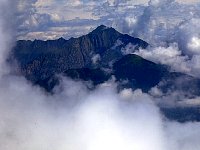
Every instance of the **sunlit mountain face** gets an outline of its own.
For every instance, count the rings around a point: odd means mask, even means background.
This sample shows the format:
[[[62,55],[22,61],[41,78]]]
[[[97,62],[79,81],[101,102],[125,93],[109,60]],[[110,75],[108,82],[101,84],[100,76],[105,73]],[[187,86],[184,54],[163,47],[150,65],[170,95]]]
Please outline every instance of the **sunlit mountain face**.
[[[200,126],[200,29],[200,5],[199,1],[175,0],[129,0],[125,1],[111,0],[96,1],[92,0],[18,0],[0,0],[0,149],[7,150],[131,150],[200,150]]]

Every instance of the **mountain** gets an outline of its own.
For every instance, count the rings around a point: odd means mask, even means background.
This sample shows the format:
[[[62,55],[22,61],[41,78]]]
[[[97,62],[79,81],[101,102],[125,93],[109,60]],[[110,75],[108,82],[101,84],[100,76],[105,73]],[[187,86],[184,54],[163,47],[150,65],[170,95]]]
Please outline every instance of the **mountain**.
[[[126,35],[120,33],[113,28],[109,28],[105,26],[101,25],[93,31],[86,35],[82,36],[78,38],[72,38],[68,40],[61,38],[56,40],[52,40],[42,41],[41,40],[27,41],[22,40],[18,41],[13,51],[13,55],[17,60],[21,69],[22,74],[26,76],[30,80],[36,82],[40,79],[40,80],[44,80],[48,78],[56,73],[61,73],[69,69],[74,69],[88,67],[90,68],[95,65],[94,61],[95,57],[100,58],[101,60],[100,64],[108,67],[109,62],[119,60],[123,55],[120,48],[125,48],[126,45],[130,43],[135,45],[135,49],[141,48],[145,48],[149,45],[143,40]]]
[[[120,90],[124,88],[141,89],[145,92],[149,92],[155,86],[159,88],[165,96],[166,95],[173,92],[181,93],[183,94],[179,98],[185,97],[192,98],[196,96],[200,96],[200,79],[181,73],[175,72],[170,72],[167,66],[154,63],[136,55],[127,53],[126,50],[133,52],[138,49],[141,48],[145,49],[149,44],[141,39],[132,37],[126,34],[121,34],[113,28],[111,28],[101,25],[88,34],[77,38],[72,38],[68,40],[61,38],[54,40],[41,41],[41,40],[28,41],[22,40],[18,41],[12,52],[12,57],[18,61],[19,69],[16,73],[21,74],[31,81],[34,85],[38,85],[43,88],[48,92],[52,93],[55,86],[59,84],[61,80],[57,75],[60,74],[71,78],[75,80],[82,80],[87,82],[88,88],[93,89],[97,85],[109,80],[114,77],[118,85],[118,89]],[[168,108],[160,106],[161,110],[167,118],[184,122],[190,120],[200,120],[199,108]]]
[[[83,68],[66,70],[63,75],[70,77],[76,80],[91,81],[95,85],[101,84],[110,79],[114,76],[119,85],[119,89],[128,88],[136,89],[141,88],[144,92],[148,92],[152,87],[156,86],[162,90],[163,94],[167,94],[173,91],[184,94],[185,97],[192,98],[194,95],[199,96],[200,94],[200,80],[191,76],[182,73],[174,72],[169,71],[167,66],[162,65],[154,63],[134,54],[129,54],[124,56],[113,64],[112,70],[105,68]]]
[[[18,41],[13,50],[13,56],[17,61],[19,65],[18,73],[23,75],[34,84],[37,84],[44,88],[50,93],[55,86],[60,83],[56,75],[61,73],[74,79],[78,80],[91,81],[95,85],[102,83],[108,80],[113,76],[114,76],[121,86],[120,88],[127,87],[135,89],[136,88],[140,88],[146,92],[157,85],[166,93],[170,89],[183,91],[192,95],[199,95],[200,84],[199,80],[181,73],[173,73],[169,72],[166,66],[160,65],[144,59],[136,55],[124,54],[124,50],[130,48],[130,45],[132,51],[142,48],[146,48],[149,44],[141,39],[132,37],[126,34],[121,34],[113,28],[111,28],[101,25],[91,32],[78,38],[72,38],[68,40],[61,38],[54,40],[41,41],[41,40],[28,41],[22,40]],[[181,84],[177,81],[181,78],[184,78],[185,83]],[[191,86],[192,90],[188,91]],[[194,83],[192,85],[188,83]]]
[[[102,83],[109,80],[113,76],[114,76],[119,84],[119,88],[123,88],[123,87],[135,89],[139,88],[147,92],[151,88],[155,86],[161,81],[165,74],[166,73],[168,73],[167,69],[165,66],[159,65],[144,59],[141,57],[133,54],[129,54],[124,56],[113,64],[112,70],[107,70],[104,68],[88,68],[72,69],[65,71],[63,75],[65,75],[74,79],[78,80],[91,81],[95,85]],[[127,81],[125,82],[122,81]]]
[[[164,76],[164,75],[168,73],[167,69],[165,66],[156,64],[150,61],[146,60],[139,56],[132,54],[130,54],[125,56],[114,64],[113,68],[115,76],[119,81],[122,80],[126,80],[128,81],[125,87],[126,87],[129,85],[130,88],[139,88],[145,90],[143,91],[147,91],[151,88],[155,86],[161,81]]]

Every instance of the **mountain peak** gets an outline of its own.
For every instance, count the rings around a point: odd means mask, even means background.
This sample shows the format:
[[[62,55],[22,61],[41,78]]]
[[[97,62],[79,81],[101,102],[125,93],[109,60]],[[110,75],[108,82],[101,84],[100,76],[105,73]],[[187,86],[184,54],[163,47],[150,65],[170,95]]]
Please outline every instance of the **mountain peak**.
[[[57,40],[61,41],[65,41],[67,40],[62,37],[61,37]]]
[[[104,30],[110,28],[104,25],[101,25],[99,26],[94,30]]]
[[[113,30],[117,32],[116,30],[110,27],[108,27],[104,25],[101,25],[99,26],[91,32],[92,34],[101,33],[105,31]]]

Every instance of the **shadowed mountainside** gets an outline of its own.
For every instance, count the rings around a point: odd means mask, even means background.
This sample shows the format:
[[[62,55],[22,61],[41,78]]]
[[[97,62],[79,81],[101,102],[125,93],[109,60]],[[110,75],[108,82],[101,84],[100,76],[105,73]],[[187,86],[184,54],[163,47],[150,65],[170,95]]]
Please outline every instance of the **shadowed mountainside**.
[[[40,40],[28,41],[22,40],[18,41],[12,52],[12,58],[16,59],[20,68],[16,72],[23,75],[35,85],[38,85],[43,88],[48,92],[52,93],[55,86],[59,84],[60,78],[56,75],[61,74],[67,76],[75,80],[89,81],[91,83],[89,88],[95,88],[96,85],[103,83],[114,77],[118,84],[118,89],[120,90],[124,88],[141,89],[145,92],[147,92],[152,88],[156,86],[161,89],[163,94],[167,94],[173,91],[177,91],[187,97],[200,96],[200,80],[198,79],[182,73],[170,72],[166,66],[154,63],[134,54],[127,54],[122,51],[131,47],[132,52],[141,48],[145,49],[149,44],[141,39],[132,37],[126,34],[121,34],[113,28],[109,28],[105,26],[101,25],[88,34],[77,38],[73,38],[66,40],[62,38],[55,40],[42,41]],[[196,112],[185,115],[185,109],[174,109],[162,108],[162,110],[168,118],[178,120],[182,122],[187,121],[192,117],[193,120],[200,120],[199,114],[197,109],[186,109],[190,112]]]
[[[92,81],[94,85],[102,83],[109,80],[113,75],[122,87],[127,87],[135,89],[140,88],[146,92],[151,88],[160,83],[159,85],[166,94],[170,88],[174,90],[178,89],[187,92],[189,87],[189,82],[195,84],[190,85],[193,90],[190,91],[191,95],[198,95],[200,87],[199,80],[181,73],[173,73],[169,72],[166,66],[160,65],[144,59],[136,55],[130,54],[124,54],[122,50],[128,48],[126,47],[132,45],[132,51],[137,50],[140,48],[146,48],[149,44],[140,39],[132,37],[126,34],[121,34],[113,28],[111,28],[101,25],[88,34],[77,38],[73,38],[66,40],[62,38],[55,40],[42,41],[40,40],[29,41],[21,40],[17,42],[17,44],[13,50],[13,54],[19,65],[19,69],[18,72],[23,75],[34,84],[38,84],[50,92],[59,82],[56,76],[58,74],[62,74],[77,80]],[[184,78],[185,84],[178,83],[178,80]]]
[[[69,69],[74,69],[87,67],[91,68],[94,64],[93,59],[95,59],[95,56],[100,57],[102,64],[107,65],[112,61],[120,59],[123,55],[122,56],[121,48],[126,46],[129,42],[130,43],[136,46],[135,49],[141,48],[145,48],[149,45],[146,42],[137,38],[134,38],[128,35],[124,35],[120,33],[114,29],[101,25],[89,34],[82,36],[78,38],[72,38],[68,40],[61,38],[57,40],[53,40],[43,41],[39,40],[29,41],[18,41],[16,46],[13,51],[15,57],[19,63],[21,70],[22,74],[26,76],[30,80],[35,82],[39,79],[44,80],[48,78],[56,73],[61,73]]]

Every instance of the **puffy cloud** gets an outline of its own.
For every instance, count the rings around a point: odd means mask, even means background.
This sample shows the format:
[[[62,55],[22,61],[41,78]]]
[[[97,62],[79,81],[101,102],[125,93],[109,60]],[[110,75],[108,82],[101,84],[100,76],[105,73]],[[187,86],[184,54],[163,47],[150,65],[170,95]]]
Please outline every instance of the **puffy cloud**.
[[[2,86],[0,90],[1,97],[0,102],[1,114],[0,112],[1,122],[0,127],[1,137],[0,148],[7,150],[44,149],[73,149],[78,150],[83,149],[115,149],[120,150],[126,148],[127,150],[135,148],[141,150],[145,149],[156,150],[165,150],[169,149],[176,150],[181,149],[186,150],[191,147],[194,150],[198,150],[200,146],[198,141],[199,137],[199,123],[191,123],[183,124],[175,122],[164,121],[157,107],[154,103],[152,97],[139,90],[134,91],[127,89],[118,94],[112,86],[101,86],[94,91],[88,91],[82,83],[78,83],[67,79],[63,79],[62,85],[62,91],[58,88],[56,95],[47,95],[41,91],[38,87],[33,87],[22,77],[8,76],[0,80]]]
[[[169,66],[171,70],[172,71],[181,72],[194,76],[199,77],[200,73],[200,69],[199,64],[200,66],[199,58],[200,60],[200,55],[191,55],[193,56],[187,55],[183,55],[184,52],[182,51],[178,48],[178,44],[172,44],[166,47],[159,46],[157,47],[151,47],[146,50],[142,49],[141,49],[135,52],[132,48],[133,53],[134,53],[146,59],[154,62],[157,63]]]
[[[1,114],[1,122],[0,126],[1,132],[1,148],[10,150],[14,149],[16,150],[54,148],[61,149],[73,149],[78,150],[83,148],[88,149],[97,149],[101,148],[108,149],[112,148],[119,149],[126,147],[126,149],[131,149],[135,148],[142,149],[146,148],[153,149],[164,149],[164,134],[162,128],[162,122],[158,110],[151,101],[149,97],[142,94],[133,94],[130,100],[134,102],[127,109],[126,102],[121,101],[116,92],[111,87],[101,88],[91,93],[84,89],[82,85],[69,80],[63,83],[65,87],[63,91],[53,96],[47,96],[38,89],[30,86],[23,78],[14,77],[10,77],[1,81],[5,87],[0,89],[0,92],[2,96],[0,100]],[[144,129],[141,125],[145,122],[148,123],[148,127]],[[143,138],[148,138],[148,142],[143,143]],[[72,90],[68,91],[67,89],[68,85]],[[20,88],[16,85],[21,85]]]
[[[165,65],[171,66],[172,71],[174,70],[180,72],[190,73],[191,69],[189,65],[187,64],[189,60],[188,56],[183,56],[181,50],[179,50],[178,46],[175,42],[174,44],[172,44],[168,47],[164,47],[160,46],[156,47],[152,47],[147,50],[141,49],[135,52],[134,53],[142,57],[152,61],[156,63],[164,64]]]
[[[47,149],[55,149],[64,150],[68,149],[79,150],[85,149],[90,150],[98,150],[102,149],[107,150],[113,149],[120,150],[122,149],[131,150],[135,149],[140,150],[148,149],[149,150],[180,150],[178,149],[186,150],[190,149],[195,150],[200,150],[200,145],[199,141],[200,135],[199,123],[192,122],[184,124],[163,120],[163,117],[155,103],[154,98],[149,95],[144,93],[140,90],[133,91],[125,88],[122,92],[118,93],[114,83],[100,85],[98,88],[90,92],[83,83],[63,78],[61,84],[55,88],[55,94],[51,95],[46,93],[36,86],[33,86],[23,77],[7,74],[1,72],[0,81],[1,86],[0,89],[0,149],[7,150],[31,150],[36,149],[40,150]],[[1,60],[0,65],[5,66],[6,58],[4,54],[9,49],[12,42],[13,32],[8,32],[13,29],[9,26],[9,20],[4,18],[2,13],[8,12],[11,1],[0,1],[0,6],[4,7],[5,11],[1,11],[0,20],[1,46],[0,51]],[[10,14],[6,17],[13,15]]]
[[[193,17],[193,13],[197,13],[198,12],[200,8],[196,5],[186,6],[175,2],[175,1],[168,0],[164,1],[157,0],[153,1],[150,1],[149,5],[145,8],[142,15],[138,17],[137,22],[133,28],[133,35],[135,35],[141,37],[152,44],[157,45],[161,45],[165,44],[169,42],[175,42],[177,37],[176,38],[177,30],[179,30],[182,34],[181,29],[182,28],[188,28],[184,26],[183,27],[185,20],[189,20]]]
[[[124,19],[115,19],[115,24],[120,30],[141,38],[149,42],[151,46],[145,50],[141,49],[135,53],[134,47],[130,43],[124,48],[122,49],[122,53],[126,54],[133,53],[137,54],[145,58],[154,62],[170,66],[171,71],[183,72],[194,76],[199,77],[199,56],[200,42],[199,38],[200,34],[198,29],[200,28],[199,23],[199,4],[187,5],[181,4],[176,2],[172,0],[167,0],[163,1],[159,0],[150,0],[147,6],[143,7],[135,7],[134,9],[126,10],[130,13],[125,14],[121,12],[122,16],[125,16]],[[141,11],[140,13],[136,11],[137,9]],[[121,24],[118,26],[116,25]]]
[[[146,40],[149,40],[139,34],[136,34],[134,30],[135,28],[134,26],[140,22],[138,18],[143,11],[144,7],[143,5],[147,5],[148,0],[140,1],[131,0],[125,1],[119,1],[115,0],[107,1],[109,0],[98,1],[90,0],[86,1],[80,0],[74,1],[62,0],[58,1],[52,0],[45,1],[37,0],[28,1],[24,0],[20,0],[18,6],[19,13],[18,16],[19,32],[20,32],[19,36],[24,38],[28,38],[31,36],[26,36],[27,34],[31,35],[31,32],[41,32],[45,33],[46,31],[51,32],[56,32],[50,27],[58,27],[60,23],[65,27],[69,27],[68,21],[71,20],[75,22],[77,18],[84,22],[84,19],[93,20],[98,21],[93,24],[91,24],[89,20],[87,26],[92,27],[98,26],[100,24],[104,24],[115,27],[121,31],[135,35],[137,35]],[[183,19],[188,17],[188,12],[196,12],[195,7],[176,3],[175,1],[172,6],[171,1],[162,2],[154,0],[154,1],[149,2],[149,6],[156,7],[152,4],[157,2],[158,8],[162,5],[166,7],[161,11],[154,9],[157,11],[151,10],[145,9],[147,13],[152,13],[158,18],[154,18],[154,21],[147,23],[147,17],[146,19],[146,23],[150,29],[150,27],[154,26],[154,29],[147,35],[153,34],[154,30],[159,30],[165,26],[169,27]],[[78,36],[83,35],[90,30],[85,30],[85,27],[77,24],[73,25],[80,29]],[[75,32],[71,31],[70,34],[71,35],[77,36]],[[156,25],[161,27],[159,29],[155,29]],[[168,5],[164,5],[165,2]],[[62,34],[65,34],[64,30]],[[80,32],[83,30],[85,32]],[[164,34],[168,33],[169,29],[166,33]],[[157,39],[150,37],[156,40]]]
[[[188,43],[188,48],[194,53],[195,53],[199,54],[200,52],[200,38],[196,37],[192,37],[191,41]]]
[[[200,17],[199,19],[199,14],[197,14],[192,17],[192,18],[188,20],[183,22],[178,28],[178,39],[177,37],[180,46],[179,46],[185,53],[189,55],[200,54],[199,51],[199,38],[200,32],[198,30],[200,27],[198,21],[199,23]]]

